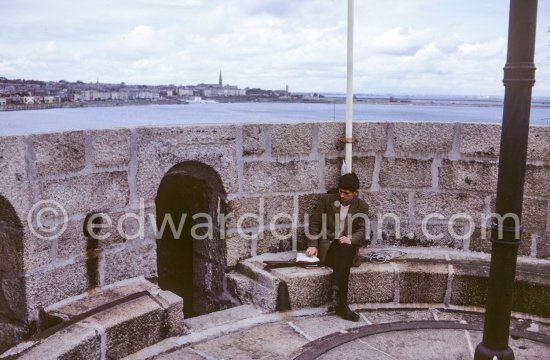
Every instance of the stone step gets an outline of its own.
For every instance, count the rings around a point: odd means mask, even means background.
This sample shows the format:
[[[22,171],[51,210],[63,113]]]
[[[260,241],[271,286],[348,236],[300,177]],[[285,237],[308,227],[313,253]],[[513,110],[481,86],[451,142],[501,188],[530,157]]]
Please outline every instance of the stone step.
[[[190,332],[196,332],[223,325],[229,324],[252,317],[257,316],[262,314],[262,310],[254,306],[248,305],[242,305],[236,307],[208,314],[183,320],[185,325]]]
[[[407,248],[397,248],[391,250],[400,256],[383,263],[364,262],[359,266],[351,269],[349,285],[349,302],[357,304],[385,303],[402,304],[433,304],[485,307],[490,259],[486,254],[469,254],[433,249],[429,251],[420,251]],[[310,308],[326,305],[332,269],[325,267],[305,269],[297,266],[267,270],[263,261],[270,260],[287,260],[296,254],[290,253],[266,254],[241,261],[235,272],[228,274],[227,278],[230,289],[243,303],[253,304],[269,311],[275,311],[281,299],[281,283],[285,284],[291,309]],[[514,311],[544,317],[550,317],[550,262],[543,260],[527,258],[518,258]],[[374,250],[361,249],[361,255],[366,259]],[[277,280],[264,281],[268,278]]]
[[[14,358],[29,359],[90,358],[121,358],[172,336],[182,335],[185,331],[183,320],[183,300],[169,291],[164,291],[142,278],[133,281],[128,281],[106,287],[84,295],[55,304],[45,309],[50,318],[62,319],[61,323],[35,335],[30,340],[15,347],[0,355],[1,360]]]

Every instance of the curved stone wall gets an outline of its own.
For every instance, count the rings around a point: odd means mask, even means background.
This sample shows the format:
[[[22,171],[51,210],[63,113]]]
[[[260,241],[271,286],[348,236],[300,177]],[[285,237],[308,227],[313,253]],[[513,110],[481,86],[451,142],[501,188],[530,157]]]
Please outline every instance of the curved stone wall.
[[[23,226],[23,268],[25,283],[27,319],[36,319],[40,308],[91,290],[92,283],[87,266],[91,257],[97,259],[97,278],[99,287],[134,277],[156,278],[157,272],[155,217],[155,198],[162,179],[173,166],[188,161],[195,161],[207,165],[219,174],[227,195],[227,215],[222,239],[225,265],[231,268],[241,259],[267,252],[285,251],[303,240],[304,215],[317,197],[335,185],[344,149],[338,139],[344,135],[344,124],[332,122],[318,123],[181,126],[67,132],[0,138],[0,195],[11,203]],[[500,126],[491,124],[356,122],[353,134],[359,141],[354,150],[354,170],[362,180],[362,195],[371,206],[371,243],[383,245],[435,246],[472,251],[488,251],[491,243],[481,237],[486,227],[482,220],[494,208],[499,150]],[[550,127],[531,127],[523,213],[525,231],[520,249],[520,255],[542,258],[549,257],[550,141]],[[27,216],[32,206],[42,200],[53,200],[67,211],[66,222],[61,211],[44,218],[43,225],[67,225],[64,232],[45,236],[35,218],[29,227]],[[93,252],[89,251],[83,227],[86,218],[99,213],[107,214],[109,219],[99,231],[103,238]],[[450,232],[447,224],[452,215],[468,213],[473,221],[458,216]],[[441,214],[430,218],[422,230],[422,220],[432,213]],[[398,233],[395,224],[396,215],[401,224]]]

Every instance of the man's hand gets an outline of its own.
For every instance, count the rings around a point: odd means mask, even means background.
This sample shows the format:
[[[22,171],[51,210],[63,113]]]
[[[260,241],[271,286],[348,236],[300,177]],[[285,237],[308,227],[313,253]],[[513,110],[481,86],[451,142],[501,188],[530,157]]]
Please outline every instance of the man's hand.
[[[305,254],[310,257],[317,256],[318,252],[317,248],[315,247],[308,247],[306,250]]]
[[[351,239],[346,236],[341,236],[339,239],[339,243],[342,244],[351,244]]]

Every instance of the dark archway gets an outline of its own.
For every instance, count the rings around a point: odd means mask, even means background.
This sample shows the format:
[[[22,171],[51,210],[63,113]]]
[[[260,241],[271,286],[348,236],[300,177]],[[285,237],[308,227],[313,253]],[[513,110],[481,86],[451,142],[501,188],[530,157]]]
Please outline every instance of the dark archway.
[[[22,341],[25,336],[30,332],[29,327],[25,324],[27,317],[26,301],[23,268],[23,227],[13,207],[10,202],[0,195],[0,354]]]
[[[161,288],[174,292],[184,299],[184,317],[191,317],[219,310],[225,307],[223,297],[225,261],[223,254],[223,244],[220,238],[220,216],[226,212],[226,196],[220,176],[210,167],[199,162],[189,161],[174,166],[163,178],[158,190],[156,200],[156,219],[159,232],[157,239],[157,259],[158,281]],[[174,225],[171,229],[169,224],[171,218]]]
[[[19,290],[12,287],[22,284],[19,280],[23,267],[23,227],[12,205],[4,197],[0,196],[0,317],[17,318],[24,320],[24,291],[21,285]],[[10,297],[4,292],[6,288],[10,289]]]

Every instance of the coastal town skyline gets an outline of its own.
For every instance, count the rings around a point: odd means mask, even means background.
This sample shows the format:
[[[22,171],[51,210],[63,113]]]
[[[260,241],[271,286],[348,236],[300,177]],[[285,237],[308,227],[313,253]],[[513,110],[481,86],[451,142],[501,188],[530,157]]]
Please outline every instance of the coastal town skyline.
[[[346,1],[325,0],[285,3],[274,1],[239,0],[230,4],[220,1],[180,0],[99,1],[93,2],[60,0],[52,4],[31,0],[3,3],[0,15],[0,77],[52,81],[60,80],[94,82],[159,85],[164,84],[196,84],[205,81],[205,74],[217,74],[222,68],[228,83],[264,89],[283,89],[287,83],[295,92],[345,92],[346,36]],[[386,2],[361,1],[355,3],[355,19],[354,92],[359,93],[383,93],[493,95],[503,95],[502,77],[506,56],[509,4],[498,0],[451,2],[436,0],[393,0]],[[550,2],[539,1],[535,62],[537,83],[532,91],[535,96],[550,96],[550,84],[544,80],[550,78]]]

